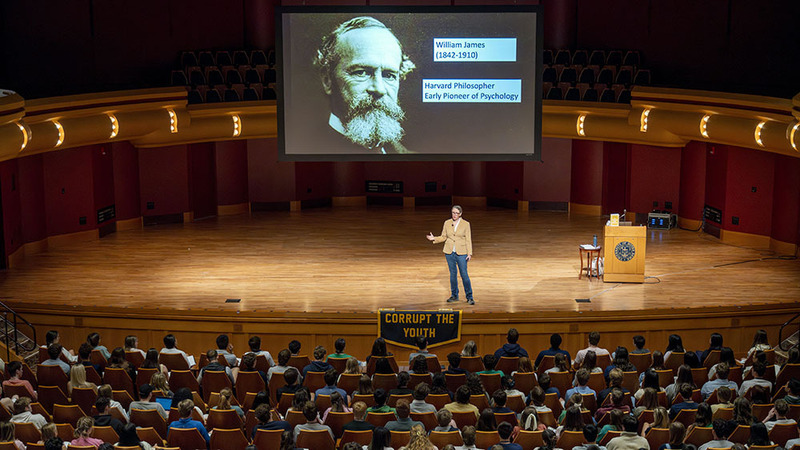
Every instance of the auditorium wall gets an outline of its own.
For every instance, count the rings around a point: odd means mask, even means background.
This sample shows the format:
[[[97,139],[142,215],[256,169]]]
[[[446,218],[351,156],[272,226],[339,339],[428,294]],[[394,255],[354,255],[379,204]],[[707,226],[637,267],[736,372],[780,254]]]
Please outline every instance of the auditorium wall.
[[[126,142],[89,146],[29,156],[0,163],[0,188],[2,192],[4,242],[7,256],[19,250],[23,244],[35,244],[48,238],[98,229],[96,210],[114,204],[118,221],[144,217],[146,222],[169,216],[175,220],[216,215],[218,206],[238,205],[237,211],[245,212],[248,205],[269,204],[271,209],[288,210],[292,201],[304,208],[331,204],[332,197],[365,197],[365,180],[403,181],[405,193],[392,195],[403,205],[401,197],[413,197],[417,206],[448,203],[451,196],[487,198],[492,205],[516,208],[518,201],[530,201],[533,209],[557,209],[566,202],[608,212],[626,210],[636,213],[640,221],[652,208],[652,202],[673,201],[673,209],[684,219],[700,220],[705,203],[723,211],[722,230],[747,234],[791,244],[800,242],[800,159],[731,146],[693,142],[682,149],[577,140],[546,140],[543,162],[279,162],[276,139],[261,139],[138,149]],[[436,192],[425,192],[425,182],[436,182]],[[47,249],[37,244],[32,252]]]

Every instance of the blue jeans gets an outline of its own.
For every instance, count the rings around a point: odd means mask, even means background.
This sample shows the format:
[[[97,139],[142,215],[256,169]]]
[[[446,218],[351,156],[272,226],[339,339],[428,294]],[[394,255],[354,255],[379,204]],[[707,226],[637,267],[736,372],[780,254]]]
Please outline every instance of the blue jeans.
[[[446,255],[445,254],[450,274],[451,297],[458,298],[459,293],[456,268],[460,272],[467,300],[474,298],[469,277],[467,271],[467,255],[458,255],[454,252]]]

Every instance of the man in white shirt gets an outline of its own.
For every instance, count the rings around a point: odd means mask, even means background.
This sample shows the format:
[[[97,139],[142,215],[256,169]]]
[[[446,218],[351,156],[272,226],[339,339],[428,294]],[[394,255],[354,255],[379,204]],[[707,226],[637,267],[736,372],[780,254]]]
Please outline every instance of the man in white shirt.
[[[747,391],[754,386],[758,385],[766,388],[768,392],[771,392],[773,387],[772,382],[764,378],[766,371],[766,363],[759,361],[755,361],[752,367],[754,378],[743,382],[739,390],[739,396],[744,396]]]
[[[238,367],[239,363],[239,360],[233,352],[233,347],[230,343],[229,337],[225,334],[222,334],[217,337],[216,341],[217,347],[217,354],[223,356],[226,360],[229,367]]]
[[[790,424],[795,425],[798,423],[793,419],[787,418],[786,415],[789,410],[789,404],[783,399],[777,399],[774,404],[774,406],[763,421],[769,432],[770,430],[771,432],[775,425],[780,424]]]
[[[588,338],[589,346],[586,348],[578,351],[575,358],[573,362],[574,367],[579,367],[584,359],[587,352],[591,350],[595,352],[598,357],[602,355],[609,355],[609,351],[603,348],[597,346],[599,342],[600,338],[600,333],[596,331],[589,332]]]
[[[424,401],[430,390],[427,383],[419,383],[415,388],[413,394],[413,399],[410,405],[410,411],[413,413],[419,413],[436,412],[436,407]]]
[[[717,365],[717,379],[707,382],[702,386],[701,391],[704,400],[708,399],[711,394],[719,387],[726,386],[731,390],[738,391],[738,386],[735,382],[728,380],[728,377],[730,369],[727,363],[722,362]]]
[[[254,353],[257,357],[262,356],[266,359],[268,364],[270,368],[275,366],[275,362],[269,351],[263,350],[261,348],[261,338],[258,336],[252,336],[248,341],[248,345],[250,348],[250,353]]]
[[[172,334],[167,334],[163,340],[164,344],[164,348],[160,349],[160,353],[169,354],[181,354],[190,368],[193,364],[185,352],[177,348],[177,341],[176,337]]]
[[[19,397],[14,405],[14,415],[11,417],[10,422],[15,423],[33,423],[37,429],[40,429],[47,424],[47,420],[40,414],[33,414],[30,406],[31,400],[29,397]]]
[[[317,409],[314,403],[309,401],[303,406],[303,414],[307,421],[307,424],[299,424],[295,426],[294,433],[294,438],[296,442],[301,430],[309,430],[313,431],[318,430],[327,430],[334,442],[337,441],[330,427],[326,425],[323,425],[318,422],[319,419]]]

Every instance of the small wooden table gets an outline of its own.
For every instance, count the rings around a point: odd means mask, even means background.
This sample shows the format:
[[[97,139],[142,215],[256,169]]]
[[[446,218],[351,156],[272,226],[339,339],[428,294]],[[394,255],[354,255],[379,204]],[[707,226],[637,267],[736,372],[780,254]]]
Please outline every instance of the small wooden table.
[[[582,246],[579,246],[579,255],[581,263],[581,268],[579,272],[579,278],[580,280],[585,269],[588,278],[594,276],[600,278],[599,269],[599,260],[602,249],[602,246],[598,246],[590,249],[583,248]],[[592,259],[594,259],[595,264],[594,269],[595,274],[592,274]],[[584,259],[586,264],[584,266]]]

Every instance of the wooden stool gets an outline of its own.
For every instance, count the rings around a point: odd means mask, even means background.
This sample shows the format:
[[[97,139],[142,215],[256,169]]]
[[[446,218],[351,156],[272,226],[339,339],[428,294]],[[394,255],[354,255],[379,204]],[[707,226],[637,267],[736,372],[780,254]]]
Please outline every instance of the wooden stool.
[[[579,247],[579,254],[581,262],[581,268],[579,274],[579,278],[580,280],[585,269],[588,278],[594,276],[600,278],[599,277],[599,263],[600,253],[602,249],[602,246],[598,246],[591,249],[586,249],[580,246]],[[592,273],[592,259],[595,263],[595,271],[594,275]],[[584,260],[585,259],[586,264],[584,267]]]

